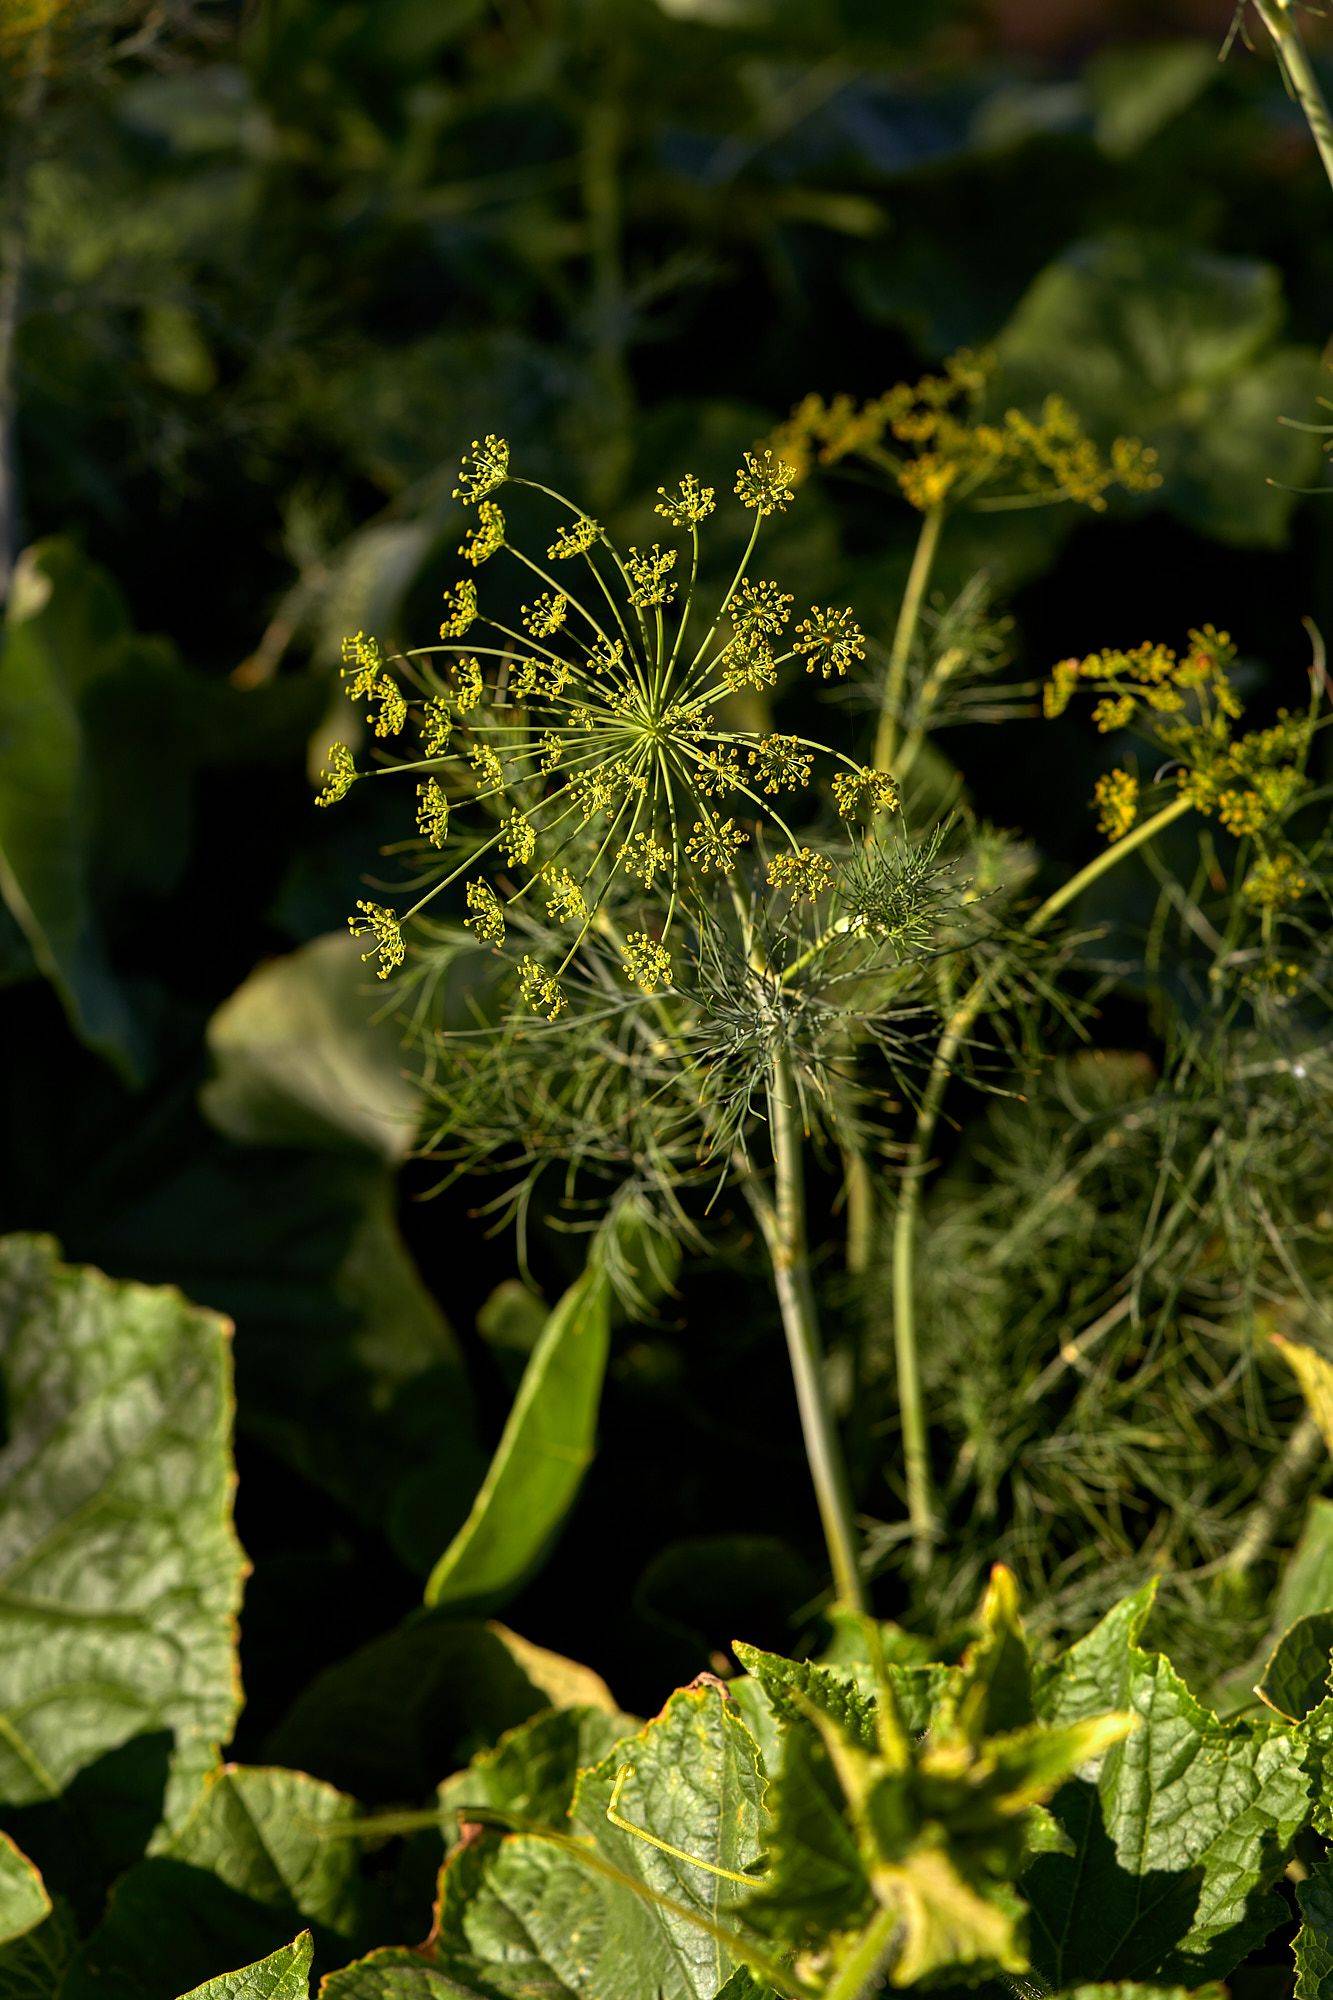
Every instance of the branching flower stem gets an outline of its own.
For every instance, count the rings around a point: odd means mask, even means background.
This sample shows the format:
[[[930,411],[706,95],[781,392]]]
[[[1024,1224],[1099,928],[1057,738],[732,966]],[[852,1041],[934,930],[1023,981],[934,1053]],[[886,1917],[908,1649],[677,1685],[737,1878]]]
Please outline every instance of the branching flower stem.
[[[849,1484],[842,1452],[827,1396],[825,1363],[812,1278],[805,1205],[802,1113],[795,1079],[787,1057],[777,1058],[767,1093],[774,1171],[772,1199],[747,1179],[747,1191],[766,1243],[787,1344],[807,1456],[832,1569],[837,1604],[858,1612],[866,1609]]]
[[[903,1439],[904,1469],[914,1563],[919,1571],[927,1566],[936,1531],[930,1481],[927,1432],[921,1387],[916,1319],[916,1246],[921,1190],[945,1088],[959,1054],[989,996],[1003,963],[999,960],[977,977],[949,1016],[936,1048],[903,1165],[902,1182],[895,1213],[892,1246],[892,1299],[895,1355]],[[1023,927],[1024,936],[1033,937],[1097,879],[1192,808],[1189,799],[1177,798],[1092,860],[1034,910]]]
[[[873,758],[874,768],[891,773],[898,753],[909,666],[923,605],[946,516],[945,507],[937,506],[924,515],[910,566],[894,634],[880,708]]]

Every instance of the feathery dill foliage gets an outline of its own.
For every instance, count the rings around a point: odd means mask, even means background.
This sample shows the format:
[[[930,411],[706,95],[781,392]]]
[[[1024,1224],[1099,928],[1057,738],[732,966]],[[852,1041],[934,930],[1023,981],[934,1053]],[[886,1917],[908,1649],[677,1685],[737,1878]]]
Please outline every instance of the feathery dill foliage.
[[[623,981],[646,992],[669,988],[685,903],[711,881],[730,879],[763,834],[767,883],[793,901],[815,902],[832,883],[831,864],[790,829],[787,800],[810,789],[820,766],[832,766],[829,797],[847,822],[895,807],[891,779],[800,735],[729,728],[717,710],[729,693],[777,689],[784,672],[840,677],[865,655],[865,639],[850,608],[814,604],[797,617],[793,595],[752,569],[761,527],[792,501],[791,469],[769,450],[745,454],[734,493],[753,526],[727,592],[711,607],[699,603],[700,528],[716,510],[716,494],[690,474],[659,494],[656,511],[685,544],[619,549],[601,525],[553,490],[510,471],[508,444],[493,436],[473,444],[455,494],[476,512],[461,553],[474,570],[503,553],[538,587],[512,624],[483,610],[478,582],[469,574],[447,589],[439,642],[387,660],[377,640],[358,633],[345,642],[345,683],[350,697],[366,703],[375,739],[415,736],[414,755],[383,756],[375,775],[410,774],[415,783],[421,890],[406,913],[364,902],[351,922],[385,977],[404,962],[403,928],[464,875],[467,924],[480,942],[504,950],[517,932],[516,978],[522,1004],[553,1021],[567,1010],[566,977],[591,938],[615,939]],[[542,560],[513,543],[495,493],[507,486],[543,494],[556,511]],[[348,746],[332,745],[318,804],[335,805],[361,776]]]

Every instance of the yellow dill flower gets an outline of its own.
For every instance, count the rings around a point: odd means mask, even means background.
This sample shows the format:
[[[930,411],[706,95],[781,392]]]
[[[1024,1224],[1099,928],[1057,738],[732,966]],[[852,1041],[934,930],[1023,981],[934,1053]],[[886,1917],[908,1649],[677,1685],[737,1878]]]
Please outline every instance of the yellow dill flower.
[[[619,859],[626,871],[647,887],[651,885],[659,873],[664,873],[669,866],[670,858],[668,851],[653,834],[640,831],[635,833],[621,846]]]
[[[1260,909],[1275,910],[1297,903],[1309,886],[1307,877],[1302,873],[1289,853],[1281,852],[1261,858],[1249,871],[1243,885],[1243,893],[1246,899]]]
[[[758,634],[777,636],[786,629],[794,599],[791,594],[783,592],[774,581],[745,579],[739,585],[728,609],[731,622],[738,635],[748,637]]]
[[[725,650],[719,662],[724,684],[729,691],[736,692],[745,688],[761,691],[775,686],[777,681],[777,665],[770,643],[759,632],[738,633]]]
[[[715,507],[715,488],[701,486],[695,475],[686,473],[672,492],[660,485],[657,490],[659,497],[655,512],[678,530],[695,528],[713,512]]]
[[[776,457],[769,448],[762,448],[757,453],[745,451],[741,468],[737,472],[734,490],[744,506],[763,518],[786,509],[793,497],[795,473],[791,465]]]
[[[466,885],[465,899],[469,914],[464,920],[465,925],[473,930],[481,943],[499,946],[503,944],[506,933],[506,923],[503,909],[489,882],[475,878]]]
[[[442,593],[447,612],[439,627],[440,636],[445,639],[463,637],[478,615],[478,600],[475,580],[465,577]]]
[[[1099,776],[1094,787],[1094,797],[1098,810],[1098,827],[1110,842],[1115,842],[1129,832],[1137,819],[1139,799],[1139,784],[1136,775],[1124,769],[1116,769]]]
[[[744,777],[738,754],[732,746],[724,746],[701,753],[696,770],[696,779],[699,791],[706,797],[721,797],[744,787]]]
[[[687,856],[703,874],[727,872],[733,865],[742,847],[749,843],[749,834],[737,826],[732,818],[716,823],[696,822],[684,849]]]
[[[814,901],[833,884],[833,869],[827,857],[808,847],[777,855],[768,863],[767,878],[770,886],[787,892],[799,899]]]
[[[588,906],[581,887],[568,868],[549,866],[543,870],[543,879],[546,885],[546,909],[548,918],[554,922],[584,923],[588,915]]]
[[[1220,791],[1217,804],[1217,817],[1224,828],[1238,838],[1257,834],[1263,830],[1271,816],[1262,795],[1257,790],[1228,787]]]
[[[510,863],[516,865],[525,865],[531,860],[536,848],[536,834],[529,821],[520,813],[512,812],[503,821],[499,837],[500,849]]]
[[[419,725],[422,744],[428,757],[441,757],[447,752],[453,726],[453,710],[448,699],[441,695],[431,696],[423,705]]]
[[[535,600],[521,608],[521,616],[524,626],[535,638],[553,637],[565,625],[569,600],[563,593],[542,592]]]
[[[373,939],[372,949],[361,954],[362,962],[367,963],[373,958],[378,960],[375,973],[379,979],[386,979],[405,962],[405,947],[397,917],[392,909],[367,900],[358,900],[356,907],[360,914],[349,917],[348,924],[353,938],[367,936]]]
[[[350,749],[343,742],[335,742],[329,746],[325,768],[321,773],[322,785],[314,800],[318,807],[331,807],[344,798],[359,775]]]
[[[520,990],[525,1003],[535,1012],[553,1022],[563,1011],[568,1003],[556,979],[532,956],[525,954],[520,962],[519,975]]]
[[[899,804],[897,786],[890,774],[865,766],[838,773],[833,779],[832,790],[835,806],[840,818],[851,819],[866,811],[876,813],[895,810]]]
[[[658,544],[653,544],[650,550],[642,551],[631,545],[625,557],[625,570],[631,585],[630,602],[642,609],[669,604],[676,594],[676,584],[666,580],[677,559],[677,552],[674,548],[664,549]]]
[[[801,790],[809,784],[813,765],[813,752],[793,736],[774,733],[757,739],[748,752],[748,761],[755,770],[756,781],[761,791],[770,796],[785,790]]]
[[[515,663],[510,679],[509,690],[518,702],[536,695],[548,701],[560,700],[568,683],[571,669],[566,662],[526,658]]]
[[[484,683],[480,663],[473,655],[461,655],[452,665],[449,672],[449,691],[447,699],[455,713],[460,716],[465,715],[477,706],[484,694]]]
[[[473,743],[468,750],[468,757],[474,771],[479,791],[489,792],[502,789],[505,781],[503,768],[496,753],[487,744]]]
[[[1107,733],[1124,727],[1133,716],[1136,706],[1136,697],[1129,692],[1121,695],[1105,697],[1096,703],[1092,711],[1093,721],[1100,732]]]
[[[388,675],[380,677],[373,690],[373,697],[379,708],[374,723],[374,732],[377,737],[383,738],[400,732],[405,725],[408,713],[406,700],[396,682]]]
[[[442,847],[448,832],[449,818],[449,803],[445,793],[433,777],[417,784],[417,831],[436,848]]]
[[[483,440],[473,440],[469,451],[463,455],[458,476],[459,483],[453,490],[453,497],[468,505],[476,504],[506,481],[509,475],[510,452],[507,440],[489,433]]]
[[[548,559],[556,560],[567,559],[587,552],[599,539],[602,532],[600,524],[591,517],[584,515],[578,517],[572,524],[561,528],[547,550]]]
[[[363,698],[371,692],[379,678],[383,667],[383,653],[378,640],[359,630],[355,634],[344,637],[341,643],[342,676],[346,684],[346,693],[353,699]]]
[[[505,520],[501,508],[493,501],[483,500],[478,503],[478,518],[476,524],[469,529],[458,551],[463,559],[476,568],[505,545]]]
[[[631,932],[626,935],[622,958],[623,968],[629,981],[644,991],[653,991],[671,983],[672,969],[670,954],[662,944],[643,932]]]
[[[840,677],[845,675],[849,667],[865,655],[865,637],[849,608],[836,609],[813,606],[808,617],[797,625],[793,643],[794,652],[806,658],[808,673],[818,669],[826,680],[836,673]]]

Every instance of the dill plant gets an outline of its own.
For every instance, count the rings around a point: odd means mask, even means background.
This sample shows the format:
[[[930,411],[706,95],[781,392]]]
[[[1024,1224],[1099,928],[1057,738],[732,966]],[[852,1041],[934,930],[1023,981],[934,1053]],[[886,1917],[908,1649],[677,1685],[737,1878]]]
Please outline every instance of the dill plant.
[[[422,1059],[433,1152],[451,1175],[486,1169],[505,1176],[496,1213],[523,1223],[544,1170],[554,1167],[571,1210],[588,1201],[587,1178],[697,1238],[695,1187],[706,1200],[727,1179],[742,1188],[769,1254],[813,1479],[839,1600],[859,1606],[864,1591],[846,1474],[829,1407],[806,1221],[806,1138],[823,1131],[839,1146],[865,1149],[893,1084],[911,1068],[928,1006],[923,968],[960,944],[964,885],[941,831],[914,842],[897,822],[898,790],[887,771],[806,735],[748,727],[731,716],[732,696],[776,693],[793,677],[839,680],[865,656],[866,640],[850,608],[816,603],[798,611],[792,594],[754,569],[762,526],[792,502],[793,470],[770,448],[745,454],[732,496],[749,528],[731,582],[710,606],[699,585],[701,531],[718,497],[691,474],[658,494],[656,512],[681,541],[621,549],[602,525],[558,492],[511,467],[506,442],[489,435],[465,456],[457,495],[473,512],[461,553],[469,571],[447,589],[439,642],[391,656],[361,632],[345,644],[345,689],[365,707],[376,760],[364,772],[347,744],[331,746],[318,803],[333,806],[366,777],[406,780],[416,799],[406,909],[362,898],[350,923],[382,979],[395,975]],[[483,610],[477,571],[499,559],[515,566],[531,595],[512,613]],[[532,555],[508,518],[521,508],[544,517],[544,558]],[[877,1073],[867,1081],[848,1060],[853,1045],[877,1051]]]

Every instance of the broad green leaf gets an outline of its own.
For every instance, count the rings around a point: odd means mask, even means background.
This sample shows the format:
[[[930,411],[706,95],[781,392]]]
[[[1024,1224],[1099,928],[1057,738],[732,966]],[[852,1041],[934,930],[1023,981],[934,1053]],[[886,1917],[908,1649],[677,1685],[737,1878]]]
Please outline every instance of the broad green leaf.
[[[1179,113],[1188,108],[1219,73],[1217,51],[1209,41],[1155,41],[1126,47],[1112,44],[1089,65],[1088,80],[1094,105],[1094,129],[1098,145],[1111,157],[1119,159],[1133,154]]]
[[[471,1993],[522,2000],[623,2000],[627,1990],[659,2000],[713,2000],[736,1968],[724,1935],[737,1929],[731,1911],[740,1887],[709,1873],[705,1863],[740,1875],[758,1862],[763,1779],[754,1743],[736,1711],[714,1687],[706,1686],[674,1694],[661,1715],[579,1778],[571,1825],[586,1849],[522,1833],[459,1848],[441,1875],[438,1927],[427,1956]],[[617,1815],[679,1851],[671,1854],[606,1817],[622,1769]],[[350,2000],[345,1988],[332,1987],[330,2000]]]
[[[1294,1945],[1296,1976],[1294,2000],[1333,2000],[1333,1862],[1326,1856],[1297,1887],[1296,1894],[1302,1920]]]
[[[790,1719],[803,1712],[795,1696],[819,1709],[854,1741],[871,1750],[876,1742],[876,1701],[874,1675],[867,1662],[836,1665],[791,1660],[736,1641],[733,1649],[745,1670],[759,1682],[780,1713]],[[934,1663],[915,1665],[888,1664],[885,1672],[904,1725],[911,1734],[922,1734],[935,1719],[947,1695],[958,1686],[958,1669]]]
[[[40,1873],[7,1836],[0,1834],[0,1946],[9,1944],[34,1928],[50,1915],[52,1906]]]
[[[845,1798],[824,1743],[817,1731],[797,1725],[782,1730],[766,1798],[770,1826],[766,1842],[767,1873],[765,1883],[746,1900],[745,1915],[756,1927],[794,1946],[819,1950],[831,1935],[862,1926],[874,1909],[873,1893],[861,1849],[848,1819]]]
[[[402,1160],[412,1143],[418,1112],[418,1092],[406,1069],[399,1027],[383,1014],[384,994],[372,995],[374,984],[353,937],[335,934],[318,938],[287,956],[260,966],[213,1016],[207,1033],[215,1074],[201,1094],[206,1116],[231,1138],[253,1144],[365,1150],[391,1161]]]
[[[467,1982],[424,1960],[418,1951],[388,1948],[376,1952],[330,1975],[320,1988],[320,2000],[490,2000],[496,1989]],[[528,1989],[535,2000],[541,2000],[541,1989]]]
[[[1307,414],[1318,391],[1318,361],[1313,352],[1277,343],[1283,312],[1279,273],[1270,265],[1210,253],[1164,239],[1127,234],[1079,244],[1038,276],[996,342],[1002,365],[996,400],[1029,404],[1060,391],[1097,434],[1136,433],[1157,449],[1163,482],[1159,498],[1201,531],[1231,542],[1272,546],[1280,542],[1293,502],[1280,487],[1310,484],[1319,460],[1315,440],[1279,425],[1279,417]]]
[[[1333,1453],[1333,1363],[1315,1349],[1277,1334],[1272,1334],[1272,1343],[1295,1374],[1310,1412],[1329,1451]]]
[[[1282,1920],[1284,1905],[1270,1893],[1308,1809],[1308,1783],[1297,1733],[1272,1726],[1220,1721],[1194,1697],[1164,1657],[1142,1651],[1136,1642],[1152,1602],[1147,1586],[1112,1610],[1088,1637],[1069,1649],[1047,1679],[1038,1704],[1045,1720],[1066,1724],[1114,1708],[1137,1716],[1135,1732],[1106,1753],[1095,1772],[1064,1787],[1050,1807],[1070,1843],[1067,1853],[1038,1855],[1022,1878],[1021,1889],[1030,1906],[1033,1969],[1053,1984],[1110,1979],[1153,1979],[1195,1986],[1229,1971]]]
[[[234,1626],[245,1562],[232,1526],[231,1401],[227,1326],[174,1291],[112,1282],[93,1270],[62,1266],[49,1239],[14,1237],[0,1245],[0,1361],[10,1430],[0,1461],[6,1504],[0,1530],[0,1801],[15,1807],[57,1798],[78,1775],[120,1748],[160,1740],[172,1754],[167,1816],[178,1820],[233,1725],[238,1705]]]
[[[1291,1721],[1303,1720],[1329,1693],[1330,1664],[1333,1659],[1333,1612],[1318,1612],[1298,1620],[1279,1641],[1270,1658],[1256,1690],[1263,1701],[1278,1714]]]
[[[51,1914],[43,1921],[0,1949],[0,2000],[52,2000],[58,1993],[77,1944],[76,1929],[68,1907],[58,1901]]]
[[[592,1671],[521,1639],[502,1626],[461,1621],[443,1613],[424,1612],[318,1676],[268,1740],[268,1755],[316,1772],[366,1800],[381,1802],[421,1799],[479,1748],[493,1744],[503,1733],[550,1706],[591,1706],[608,1715],[617,1712],[610,1691]]]
[[[63,1989],[67,2000],[166,2000],[210,1977],[237,1956],[260,1957],[302,1925],[312,1934],[321,1962],[339,1964],[367,1943],[367,1895],[360,1876],[361,1848],[349,1832],[360,1811],[352,1799],[301,1773],[284,1770],[228,1767],[211,1779],[194,1811],[172,1838],[125,1874],[111,1896],[104,1920],[82,1949]]]
[[[533,1571],[571,1506],[591,1457],[610,1338],[609,1284],[595,1263],[559,1300],[531,1356],[495,1454],[469,1516],[435,1566],[426,1589],[427,1604],[462,1609],[489,1609],[511,1593]]]
[[[579,1771],[597,1763],[637,1725],[631,1718],[592,1707],[553,1708],[508,1731],[495,1746],[479,1753],[464,1770],[444,1782],[438,1793],[447,1842],[457,1837],[459,1821],[468,1817],[468,1808],[486,1809],[549,1826],[561,1826],[570,1814]]]
[[[1283,1573],[1273,1604],[1273,1629],[1277,1638],[1301,1617],[1310,1613],[1333,1609],[1333,1501],[1316,1496],[1309,1504],[1301,1534]]]
[[[264,1958],[241,1969],[212,1978],[194,1988],[179,2000],[307,2000],[313,1949],[310,1933],[302,1933],[295,1940]]]

